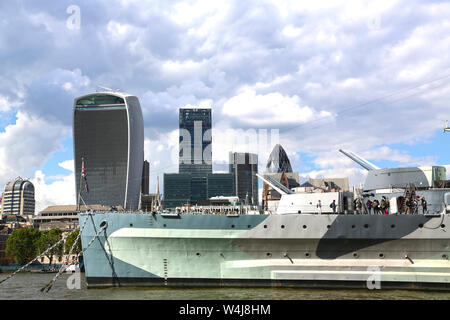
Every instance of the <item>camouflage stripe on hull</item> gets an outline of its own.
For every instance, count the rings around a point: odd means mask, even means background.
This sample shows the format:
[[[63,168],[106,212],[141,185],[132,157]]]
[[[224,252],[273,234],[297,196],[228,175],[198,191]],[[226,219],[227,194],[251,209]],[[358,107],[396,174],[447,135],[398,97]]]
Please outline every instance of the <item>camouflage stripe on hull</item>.
[[[381,282],[381,287],[417,287],[446,288],[450,282],[450,236],[446,231],[450,222],[448,216],[430,217],[419,215],[314,215],[304,214],[282,215],[244,215],[237,217],[229,217],[222,215],[185,215],[166,217],[158,214],[122,213],[97,213],[91,216],[80,215],[80,223],[89,218],[82,236],[83,247],[91,240],[102,221],[108,221],[107,231],[86,252],[84,257],[88,286],[121,284],[138,285],[177,285],[196,284],[274,286],[326,286],[331,283],[335,286],[348,287],[352,284],[367,284],[374,279]]]

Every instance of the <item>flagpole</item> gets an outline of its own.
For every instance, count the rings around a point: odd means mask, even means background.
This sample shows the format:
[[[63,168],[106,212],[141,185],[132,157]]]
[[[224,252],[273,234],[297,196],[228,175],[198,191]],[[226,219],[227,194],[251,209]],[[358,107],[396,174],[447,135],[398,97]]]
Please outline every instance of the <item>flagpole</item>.
[[[77,204],[77,211],[80,211],[80,205],[81,191],[82,177],[82,173],[80,173],[80,177],[79,188]],[[81,157],[82,163],[82,168],[84,168],[84,159],[85,158]]]

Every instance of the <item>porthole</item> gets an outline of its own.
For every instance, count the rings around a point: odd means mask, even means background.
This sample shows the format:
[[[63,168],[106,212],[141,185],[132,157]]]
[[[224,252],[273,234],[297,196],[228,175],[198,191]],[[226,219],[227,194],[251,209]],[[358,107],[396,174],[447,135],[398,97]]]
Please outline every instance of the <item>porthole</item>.
[[[308,227],[305,225],[303,225],[303,229],[306,229]]]
[[[283,225],[281,225],[281,228],[284,229],[286,227]]]
[[[419,226],[418,224],[419,228],[423,228],[423,224],[419,224]]]
[[[327,225],[327,229],[330,229],[332,227],[329,225]]]
[[[391,228],[395,228],[395,224],[393,224],[392,223]]]
[[[448,255],[447,254],[443,254],[442,257],[444,259],[448,259]]]
[[[351,226],[352,228],[353,229],[357,226],[353,225]]]
[[[264,228],[267,228],[267,225],[264,225]]]
[[[358,253],[354,252],[353,255],[354,258],[358,258],[359,254],[358,256]]]
[[[384,258],[385,257],[383,253],[379,253],[379,258]]]
[[[366,224],[365,223],[364,228],[368,228],[369,226],[370,225]]]
[[[271,257],[271,253],[269,252],[265,254],[269,257],[270,255]]]
[[[445,228],[445,224],[441,224],[441,228]]]
[[[163,227],[166,227],[166,224],[163,224]]]
[[[310,257],[310,253],[308,252],[306,252],[305,255],[308,259]]]
[[[251,228],[251,225],[246,226],[249,228]]]
[[[200,253],[198,252],[195,254],[198,256],[200,256]]]
[[[235,225],[231,225],[231,228],[235,228]]]
[[[134,224],[130,223],[130,227],[133,227],[133,225]]]

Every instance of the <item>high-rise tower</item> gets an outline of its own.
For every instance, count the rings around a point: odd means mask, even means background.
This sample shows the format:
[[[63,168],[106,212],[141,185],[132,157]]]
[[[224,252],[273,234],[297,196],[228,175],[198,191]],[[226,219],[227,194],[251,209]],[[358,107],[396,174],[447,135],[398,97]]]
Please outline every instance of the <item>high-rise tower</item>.
[[[144,139],[142,111],[137,97],[123,93],[115,92],[97,92],[76,98],[74,104],[73,129],[75,170],[77,198],[79,193],[86,204],[100,204],[114,206],[122,206],[127,209],[133,210],[138,208],[142,176],[144,153],[143,147]],[[80,183],[81,176],[82,158],[84,159],[84,163],[89,191]]]
[[[212,153],[211,108],[190,108],[184,107],[179,110],[179,140],[180,145],[179,164],[179,173],[190,173],[193,178],[202,177],[206,177],[207,174],[212,173]]]
[[[35,212],[35,192],[34,185],[28,180],[18,177],[7,184],[5,188],[2,200],[1,216],[12,215],[22,215],[20,216],[33,215]]]
[[[259,201],[258,190],[258,181],[256,174],[258,171],[258,158],[257,154],[247,153],[237,153],[229,152],[229,173],[233,174],[234,180],[235,195],[239,197],[240,201],[246,204],[257,205]]]

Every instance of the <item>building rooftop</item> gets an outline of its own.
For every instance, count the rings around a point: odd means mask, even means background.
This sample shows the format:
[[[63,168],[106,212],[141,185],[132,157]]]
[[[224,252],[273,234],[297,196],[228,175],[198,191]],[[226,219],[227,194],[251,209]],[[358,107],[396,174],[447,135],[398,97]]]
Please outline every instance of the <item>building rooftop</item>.
[[[53,206],[49,206],[43,210],[39,212],[39,214],[44,213],[48,213],[69,212],[77,212],[77,205],[57,205]],[[98,205],[87,205],[89,206],[81,205],[80,207],[80,211],[92,210],[99,211],[108,211],[112,208],[109,206],[97,204]],[[123,210],[123,206],[117,206],[115,207],[119,210]]]

